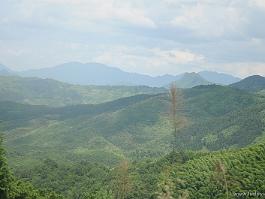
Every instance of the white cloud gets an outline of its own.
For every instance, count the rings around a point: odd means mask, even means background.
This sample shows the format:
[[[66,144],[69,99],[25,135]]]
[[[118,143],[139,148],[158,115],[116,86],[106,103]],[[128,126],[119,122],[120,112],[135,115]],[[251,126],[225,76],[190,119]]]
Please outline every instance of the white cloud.
[[[257,7],[265,9],[265,1],[263,0],[251,0],[249,1],[251,5],[257,6]]]
[[[224,1],[202,0],[36,0],[22,0],[0,1],[0,61],[7,65],[16,66],[20,69],[27,68],[49,66],[69,61],[76,61],[87,62],[96,61],[119,67],[128,71],[152,74],[177,73],[210,69],[237,74],[243,76],[248,73],[263,73],[265,60],[264,56],[265,50],[265,28],[261,25],[265,20],[265,0],[242,0]]]
[[[212,64],[205,67],[208,70],[215,70],[227,73],[233,74],[235,75],[243,78],[251,75],[255,75],[259,74],[260,75],[265,76],[265,63],[261,62],[251,62],[247,63],[236,63],[218,64]]]
[[[189,29],[195,33],[201,36],[208,36],[219,37],[224,36],[228,34],[240,34],[239,30],[240,30],[242,25],[246,23],[246,19],[238,7],[229,5],[227,6],[215,4],[203,3],[199,3],[195,4],[187,5],[182,6],[180,10],[180,14],[178,15],[169,22],[172,26],[179,27],[183,27]]]
[[[174,49],[170,50],[162,50],[158,48],[154,48],[156,49],[151,49],[151,52],[153,52],[154,56],[168,63],[173,64],[185,64],[199,62],[204,60],[204,57],[201,55],[196,54],[191,52],[187,50],[178,50]]]
[[[37,1],[33,0],[25,0],[17,3],[15,7],[19,7],[16,19],[13,15],[9,16],[11,19],[19,21],[23,19],[30,21],[30,20],[35,21],[40,23],[46,23],[56,25],[62,25],[71,27],[75,27],[90,28],[92,23],[97,24],[109,22],[111,23],[114,20],[130,25],[141,26],[139,27],[155,28],[156,26],[155,22],[145,13],[145,9],[138,7],[132,5],[129,1],[101,0],[41,0]]]
[[[143,48],[133,48],[131,49],[123,46],[119,46],[110,50],[107,50],[95,58],[93,61],[103,63],[110,65],[119,67],[124,70],[132,72],[137,72],[154,75],[164,74],[169,73],[176,74],[181,73],[187,71],[193,71],[196,69],[188,66],[204,63],[204,59],[203,55],[196,54],[186,50],[175,49],[165,50],[158,48],[153,48],[149,49]]]

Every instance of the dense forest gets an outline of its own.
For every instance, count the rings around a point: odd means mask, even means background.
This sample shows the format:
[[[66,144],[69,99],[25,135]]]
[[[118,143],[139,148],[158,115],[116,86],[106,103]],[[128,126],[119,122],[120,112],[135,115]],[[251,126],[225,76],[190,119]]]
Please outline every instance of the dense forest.
[[[11,174],[1,148],[1,198],[82,198],[86,199],[91,198],[99,199],[110,198],[163,198],[167,197],[174,198],[228,198],[232,198],[239,194],[247,193],[258,194],[263,194],[265,191],[264,181],[265,155],[265,143],[263,142],[252,146],[237,150],[228,150],[212,153],[202,152],[198,153],[192,152],[173,152],[162,158],[137,162],[122,162],[115,168],[111,169],[99,164],[86,162],[80,162],[70,166],[70,165],[59,164],[54,160],[47,159],[35,166],[35,168],[29,171],[22,171],[16,175],[24,181],[19,181]],[[33,183],[39,190],[30,185],[27,181]],[[63,195],[62,197],[54,193],[54,191]],[[118,197],[120,193],[124,197]]]
[[[102,87],[98,87],[100,95],[93,98],[103,98],[102,102],[91,104],[87,101],[83,102],[59,103],[60,99],[52,99],[59,101],[53,106],[47,106],[50,102],[37,104],[35,100],[38,95],[30,85],[18,84],[31,92],[24,97],[29,99],[33,96],[32,100],[22,101],[15,99],[6,101],[6,97],[0,100],[0,129],[3,139],[0,151],[0,192],[0,198],[20,199],[43,198],[55,199],[59,198],[74,199],[131,199],[210,198],[244,198],[243,194],[250,194],[254,197],[265,193],[265,179],[264,175],[265,161],[265,96],[259,91],[234,88],[233,86],[205,85],[181,90],[171,87],[169,94],[165,89],[157,89],[145,87],[130,88],[127,92],[138,90],[139,94],[127,94],[121,98],[117,92],[112,100],[108,99],[109,93],[115,93],[120,88],[109,88],[107,92],[102,92]],[[18,89],[12,82],[13,90]],[[56,96],[50,92],[48,96]],[[48,80],[37,80],[41,82]],[[9,77],[14,81],[14,77]],[[10,92],[7,88],[6,93]]]
[[[0,144],[0,198],[3,199],[61,199],[65,197],[59,195],[54,192],[49,192],[45,190],[39,190],[34,187],[30,183],[17,179],[12,173],[9,167],[8,167],[4,149],[3,148],[2,143],[2,139],[1,137]]]

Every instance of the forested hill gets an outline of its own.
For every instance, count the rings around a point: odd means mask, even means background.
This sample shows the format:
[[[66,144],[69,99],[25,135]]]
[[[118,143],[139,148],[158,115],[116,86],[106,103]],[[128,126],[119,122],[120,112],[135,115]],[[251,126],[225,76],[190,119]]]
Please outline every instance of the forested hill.
[[[63,199],[63,196],[61,196],[53,192],[45,190],[44,189],[40,190],[34,187],[29,183],[19,180],[15,177],[13,175],[10,169],[7,164],[4,150],[2,147],[2,138],[0,138],[0,198],[3,199]]]
[[[265,168],[265,144],[264,141],[262,143],[238,150],[230,150],[211,153],[195,153],[189,152],[178,154],[180,153],[172,153],[157,161],[152,162],[138,163],[132,166],[132,179],[138,179],[133,182],[134,190],[129,194],[128,198],[175,198],[206,199],[213,198],[217,199],[232,198],[249,198],[241,195],[252,193],[254,198],[263,197],[265,192],[265,180],[264,176]]]
[[[35,105],[48,105],[53,107],[60,106],[79,104],[92,104],[101,103],[114,100],[119,98],[131,96],[139,94],[152,94],[166,92],[165,88],[153,88],[145,86],[85,86],[73,85],[56,81],[51,79],[29,78],[24,78],[16,76],[0,76],[0,101],[11,101]]]
[[[195,199],[200,198],[204,199],[213,198],[220,199],[229,198],[233,198],[238,194],[242,194],[250,192],[254,194],[263,194],[265,191],[264,181],[265,155],[265,144],[263,140],[261,143],[241,149],[228,150],[208,153],[183,151],[180,153],[173,152],[155,161],[146,161],[134,162],[128,165],[128,169],[124,168],[120,165],[113,169],[109,169],[99,164],[93,164],[84,161],[69,165],[65,163],[58,163],[56,160],[46,159],[40,162],[29,171],[24,168],[17,175],[24,180],[31,181],[38,187],[42,189],[50,189],[55,191],[64,195],[64,198],[99,199],[113,199],[117,193],[121,191],[119,186],[124,182],[126,187],[124,194],[126,199],[143,199],[162,198],[166,196],[173,198],[187,198]]]
[[[258,91],[265,90],[265,77],[259,75],[255,75],[246,78],[236,83],[229,85],[232,87],[251,92],[256,92]]]
[[[264,143],[239,150],[224,151],[206,155],[188,162],[181,166],[174,166],[170,176],[170,179],[177,185],[173,191],[175,195],[182,195],[187,191],[190,199],[203,198],[225,198],[228,194],[228,198],[232,198],[245,193],[249,192],[255,195],[255,192],[264,196],[265,190],[265,180],[264,176],[265,168],[265,145]],[[198,182],[197,179],[205,179],[202,181]]]
[[[4,102],[0,103],[0,130],[4,133],[11,165],[17,167],[16,161],[21,165],[30,166],[39,161],[39,157],[45,157],[58,160],[62,162],[67,161],[83,160],[111,165],[115,164],[125,157],[134,160],[141,160],[147,158],[156,158],[166,154],[171,150],[172,140],[171,123],[169,117],[169,98],[167,94],[158,94],[154,95],[142,95],[134,96],[96,105],[79,105],[54,108],[43,106],[35,106]],[[184,104],[179,113],[179,117],[185,119],[188,123],[182,128],[178,129],[177,142],[179,147],[183,149],[202,150],[218,150],[233,147],[245,147],[261,137],[264,130],[264,97],[228,87],[211,85],[196,87],[182,91]]]
[[[185,124],[177,129],[177,149],[180,153],[165,156],[172,151],[172,125],[169,115],[170,100],[168,94],[143,94],[119,99],[101,104],[87,105],[76,105],[60,107],[52,107],[40,105],[29,105],[12,102],[0,102],[0,129],[5,139],[4,145],[7,151],[8,162],[17,177],[31,183],[39,189],[47,189],[63,195],[66,199],[79,198],[83,199],[92,198],[99,199],[106,198],[111,199],[115,193],[119,179],[116,167],[125,160],[133,162],[121,165],[123,169],[129,167],[128,171],[131,184],[126,199],[138,198],[140,199],[153,198],[161,194],[161,190],[169,189],[175,198],[178,194],[188,192],[191,198],[202,198],[213,191],[213,198],[221,198],[225,192],[218,192],[215,186],[222,186],[213,183],[209,187],[209,180],[214,172],[212,167],[218,158],[228,171],[233,171],[234,173],[227,173],[236,183],[229,188],[229,194],[249,186],[248,182],[256,180],[257,186],[263,182],[260,176],[258,164],[263,164],[263,156],[259,156],[264,148],[265,106],[265,97],[227,86],[207,85],[183,90],[177,118]],[[258,171],[249,171],[250,165],[251,160]],[[231,165],[237,165],[243,169],[236,172]],[[252,174],[244,177],[245,181],[238,177],[244,175],[244,171]],[[197,180],[206,177],[205,183]],[[193,168],[199,162],[198,170]],[[189,175],[190,172],[195,175],[196,179]],[[243,160],[253,155],[252,159]],[[213,152],[213,151],[226,150],[223,152]],[[177,184],[173,188],[170,183]],[[43,192],[36,191],[36,195]],[[165,183],[165,179],[171,180]]]
[[[213,84],[213,83],[206,80],[197,73],[184,73],[180,78],[175,81],[174,81],[177,86],[177,87],[182,88],[191,88],[195,86],[204,85],[208,85]]]

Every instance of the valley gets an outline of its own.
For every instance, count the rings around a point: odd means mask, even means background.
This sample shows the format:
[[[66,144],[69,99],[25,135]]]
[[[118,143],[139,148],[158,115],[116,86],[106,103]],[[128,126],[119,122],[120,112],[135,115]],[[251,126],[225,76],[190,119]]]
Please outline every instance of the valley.
[[[223,1],[196,0],[16,0],[0,0],[0,199],[260,199],[265,198],[265,27],[265,0]]]
[[[138,87],[122,87],[127,94],[138,89],[140,93],[129,97],[120,98],[112,101],[94,104],[75,104],[63,106],[57,103],[55,107],[47,106],[46,101],[40,105],[18,103],[15,98],[12,102],[3,100],[0,104],[0,129],[4,138],[4,145],[7,151],[8,162],[16,176],[26,181],[32,182],[36,187],[51,190],[66,196],[70,194],[69,198],[75,198],[79,191],[75,190],[79,185],[75,183],[79,181],[85,187],[94,180],[98,181],[100,187],[105,187],[102,192],[111,190],[112,183],[107,182],[113,173],[111,170],[124,160],[130,161],[132,170],[131,176],[137,175],[142,166],[147,167],[158,164],[158,172],[153,170],[148,179],[153,175],[156,186],[162,182],[160,176],[167,175],[167,180],[175,182],[174,174],[165,174],[162,168],[168,167],[179,172],[183,169],[190,169],[194,158],[213,162],[218,160],[220,150],[227,154],[241,153],[241,148],[262,147],[264,142],[265,124],[265,96],[255,93],[256,89],[250,92],[227,86],[211,85],[202,85],[191,88],[179,90],[181,102],[177,118],[186,123],[177,129],[176,144],[180,153],[172,153],[173,140],[172,127],[170,116],[170,98],[166,89],[160,88]],[[38,95],[34,90],[32,79],[13,77],[3,77],[8,81],[12,80],[12,88],[18,90],[18,85],[24,90],[30,91],[27,98],[32,99]],[[143,178],[139,176],[135,182],[147,186],[146,191],[150,189],[149,193],[143,193],[139,192],[140,196],[131,196],[135,198],[151,197],[150,193],[154,194],[160,189],[153,186],[147,185]],[[102,87],[94,87],[100,91],[98,96],[93,92],[94,97],[105,98],[109,93],[116,92],[120,87],[113,87],[105,92],[101,92]],[[50,80],[35,79],[35,81],[44,82],[49,81],[66,87],[58,87],[56,93],[61,90],[67,94],[64,89],[71,89],[71,86]],[[75,172],[80,167],[85,169],[79,178]],[[176,195],[185,193],[179,188],[172,190]],[[66,178],[61,182],[57,181],[60,172]],[[95,165],[99,165],[98,174],[92,174]],[[90,189],[84,191],[94,192],[96,188],[92,184]],[[169,162],[164,164],[162,158],[169,158]],[[17,81],[22,82],[27,80],[28,84],[14,83]],[[131,195],[138,192],[135,186]],[[184,175],[185,180],[191,180],[189,176]],[[62,190],[67,189],[71,188],[69,193]],[[190,190],[191,194],[195,197],[196,193]],[[43,176],[40,180],[35,174]],[[105,177],[100,179],[99,173]],[[41,172],[50,173],[48,176]],[[48,96],[53,96],[51,91]],[[5,92],[10,92],[7,88]],[[213,154],[214,159],[210,158]],[[211,169],[208,165],[207,169]]]

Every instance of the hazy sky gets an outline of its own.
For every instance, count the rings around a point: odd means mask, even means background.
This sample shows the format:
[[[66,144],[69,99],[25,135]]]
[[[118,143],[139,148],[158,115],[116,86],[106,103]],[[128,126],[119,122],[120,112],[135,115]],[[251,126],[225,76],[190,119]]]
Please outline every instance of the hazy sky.
[[[265,0],[0,0],[0,62],[14,69],[20,70],[45,67],[71,61],[90,62],[97,62],[119,67],[124,70],[154,75],[169,73],[174,74],[186,71],[214,70],[222,72],[228,72],[241,77],[252,74],[258,74],[265,75]]]

